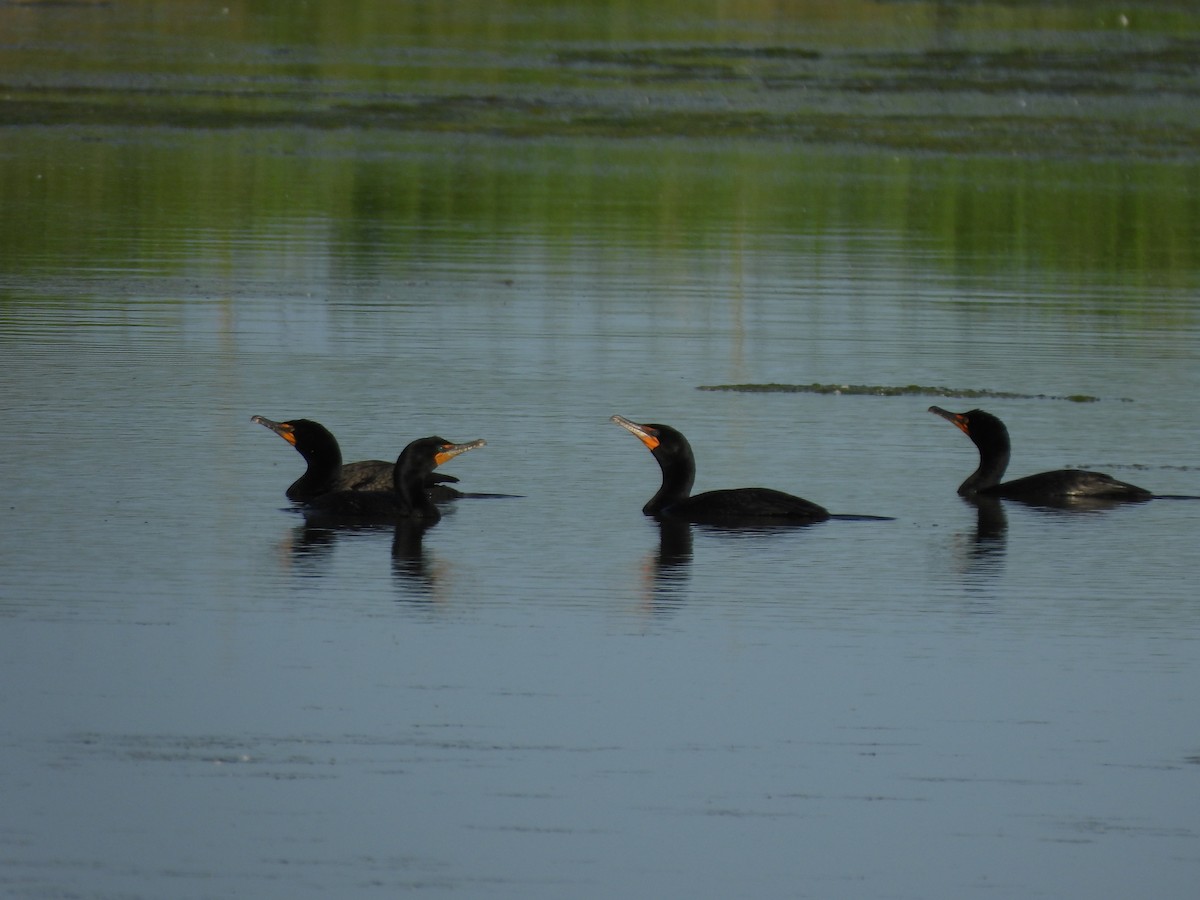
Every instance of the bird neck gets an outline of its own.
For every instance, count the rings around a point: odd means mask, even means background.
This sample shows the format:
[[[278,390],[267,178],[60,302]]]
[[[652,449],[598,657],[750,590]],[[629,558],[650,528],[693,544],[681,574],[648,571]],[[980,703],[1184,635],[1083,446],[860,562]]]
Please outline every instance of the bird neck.
[[[321,488],[332,490],[341,473],[342,456],[336,443],[329,445],[323,442],[300,452],[308,464],[304,474],[296,483],[310,490]]]
[[[978,468],[958,487],[958,495],[967,496],[985,491],[1000,484],[1002,478],[1007,468],[1010,457],[1010,451],[1008,447],[992,447],[988,448],[980,447],[980,462]]]
[[[433,520],[440,518],[440,513],[425,489],[425,480],[427,473],[419,469],[405,466],[403,458],[396,465],[393,475],[394,489],[403,510],[414,518]]]
[[[643,512],[648,515],[654,515],[689,497],[694,481],[695,473],[694,462],[689,453],[681,459],[658,460],[662,471],[662,483],[658,491],[643,508]]]

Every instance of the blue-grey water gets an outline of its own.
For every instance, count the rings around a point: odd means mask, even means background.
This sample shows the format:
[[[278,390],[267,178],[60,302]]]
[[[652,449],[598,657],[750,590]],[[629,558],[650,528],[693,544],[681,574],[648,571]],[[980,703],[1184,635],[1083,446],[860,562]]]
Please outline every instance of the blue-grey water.
[[[200,128],[78,122],[5,128],[5,242],[0,288],[0,894],[19,898],[114,897],[1192,897],[1200,873],[1200,732],[1194,704],[1200,681],[1200,503],[1173,499],[1086,513],[1004,504],[997,522],[954,495],[977,458],[967,438],[925,408],[982,406],[1004,417],[1014,437],[1013,477],[1067,465],[1099,468],[1163,494],[1200,494],[1196,423],[1200,368],[1194,160],[1033,156],[964,165],[951,154],[801,147],[785,141],[377,132],[369,128]],[[489,443],[445,466],[467,490],[519,496],[455,501],[420,543],[390,529],[308,530],[283,495],[303,461],[250,416],[317,418],[338,434],[347,459],[390,457],[423,434]],[[608,416],[670,423],[689,435],[698,457],[697,490],[757,483],[792,491],[839,512],[893,517],[778,531],[662,530],[639,511],[659,483],[653,458]],[[699,390],[703,385],[847,385],[835,393]],[[1017,394],[1006,398],[940,396],[939,387]],[[917,388],[891,397],[857,392],[852,385]],[[1131,218],[1153,241],[1115,234]]]

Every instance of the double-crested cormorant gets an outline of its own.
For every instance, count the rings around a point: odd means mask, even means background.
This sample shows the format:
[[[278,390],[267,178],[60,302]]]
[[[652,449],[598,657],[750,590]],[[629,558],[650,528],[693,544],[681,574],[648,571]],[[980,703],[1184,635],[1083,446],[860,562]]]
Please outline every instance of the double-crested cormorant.
[[[250,420],[269,428],[294,447],[308,463],[305,473],[287,489],[286,496],[293,501],[307,501],[321,495],[335,491],[392,491],[395,463],[380,460],[367,460],[343,464],[340,448],[334,435],[320,423],[307,419],[299,419],[277,422],[256,414]],[[433,491],[433,498],[439,500],[452,499],[461,495],[458,491],[439,483],[458,481],[452,476],[430,475],[425,489]]]
[[[385,524],[415,520],[430,524],[439,520],[441,515],[425,487],[435,467],[464,452],[484,446],[482,439],[460,444],[452,443],[440,437],[432,436],[411,441],[401,453],[393,467],[393,488],[387,491],[337,491],[319,496],[304,505],[303,509],[306,519],[323,524]]]
[[[976,409],[961,413],[953,413],[933,405],[929,411],[950,421],[966,434],[978,448],[980,459],[979,467],[958,487],[958,494],[965,497],[982,496],[1007,498],[1032,503],[1059,503],[1091,500],[1124,501],[1150,500],[1153,495],[1143,488],[1117,480],[1106,474],[1084,470],[1072,469],[1055,470],[1001,483],[1010,458],[1011,447],[1008,432],[1002,421],[992,414]]]
[[[615,414],[611,421],[630,431],[651,451],[662,471],[662,486],[643,508],[645,515],[670,517],[701,524],[799,524],[820,522],[830,518],[830,513],[822,507],[807,500],[776,490],[758,487],[717,490],[689,496],[695,478],[695,463],[692,450],[686,438],[674,428],[660,424],[639,424]]]

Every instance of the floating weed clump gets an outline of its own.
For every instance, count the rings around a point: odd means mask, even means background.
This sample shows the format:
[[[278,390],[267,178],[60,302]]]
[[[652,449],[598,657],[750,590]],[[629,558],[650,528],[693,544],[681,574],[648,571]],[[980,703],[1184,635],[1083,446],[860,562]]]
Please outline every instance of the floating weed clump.
[[[846,395],[891,396],[919,396],[942,397],[1057,400],[1081,403],[1097,402],[1099,397],[1081,394],[1062,395],[1032,394],[981,389],[955,389],[942,386],[909,385],[905,386],[832,384],[813,383],[804,385],[779,383],[767,383],[761,384],[748,383],[744,384],[700,385],[698,390],[755,393],[800,393]]]

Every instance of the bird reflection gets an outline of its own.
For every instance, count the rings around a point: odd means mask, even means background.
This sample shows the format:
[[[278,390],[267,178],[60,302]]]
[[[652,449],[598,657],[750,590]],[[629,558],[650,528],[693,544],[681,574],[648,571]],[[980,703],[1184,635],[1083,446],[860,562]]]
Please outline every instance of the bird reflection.
[[[967,572],[975,574],[996,574],[1003,562],[1007,551],[1008,519],[1004,504],[1008,502],[1018,503],[1018,513],[1023,509],[1030,511],[1027,515],[1063,518],[1075,518],[1094,515],[1128,505],[1128,500],[1118,497],[1081,496],[1041,498],[1036,502],[1021,500],[1002,500],[996,497],[976,494],[962,497],[963,502],[976,509],[976,522],[967,553]]]
[[[437,600],[443,595],[448,566],[435,555],[428,554],[423,544],[425,533],[438,523],[414,518],[392,526],[391,567],[393,578],[404,600],[412,602],[425,602]],[[373,535],[383,537],[389,529],[382,526],[326,527],[306,524],[290,530],[279,546],[289,569],[297,575],[305,577],[320,577],[327,574],[332,564],[334,549],[340,541]]]
[[[409,520],[397,524],[393,533],[392,552],[392,571],[397,586],[403,589],[405,600],[424,602],[434,600],[439,576],[438,566],[431,563],[425,552],[423,541],[425,533],[438,523],[421,520]]]
[[[313,526],[306,523],[291,529],[287,535],[280,543],[280,549],[287,557],[291,567],[299,573],[311,575],[318,574],[327,566],[338,537],[336,530],[328,528]]]
[[[969,560],[969,570],[976,571],[998,570],[1006,554],[1008,522],[1002,503],[998,498],[977,495],[963,498],[964,503],[976,509],[976,522],[974,534],[968,554]]]
[[[660,540],[658,551],[654,556],[653,563],[657,579],[666,582],[676,582],[686,577],[693,557],[693,538],[691,525],[681,520],[671,518],[657,521]]]
[[[977,497],[963,498],[967,505],[975,507],[976,515],[975,545],[982,548],[994,547],[998,544],[1001,550],[1008,528],[1008,520],[1001,501],[997,497]]]
[[[644,569],[646,576],[644,580],[642,607],[651,614],[662,614],[675,611],[680,607],[685,595],[693,554],[693,541],[692,526],[684,520],[667,517],[654,520],[659,531],[659,547],[648,556]]]
[[[392,530],[391,558],[393,575],[410,599],[431,599],[444,572],[441,564],[425,552],[423,541],[425,533],[438,523],[425,520],[413,519],[395,525]],[[279,545],[280,553],[286,560],[286,564],[296,575],[317,577],[326,575],[332,563],[334,547],[342,540],[373,533],[381,536],[386,530],[383,526],[329,527],[307,524],[291,529]]]
[[[954,564],[953,569],[962,588],[970,599],[971,610],[975,612],[989,612],[995,610],[998,600],[993,591],[1004,571],[1007,553],[1008,531],[1007,514],[999,498],[974,495],[960,498],[967,507],[975,509],[974,524],[955,533],[952,538]]]

